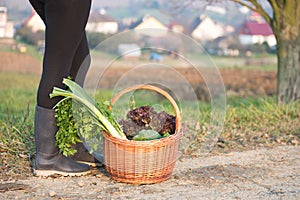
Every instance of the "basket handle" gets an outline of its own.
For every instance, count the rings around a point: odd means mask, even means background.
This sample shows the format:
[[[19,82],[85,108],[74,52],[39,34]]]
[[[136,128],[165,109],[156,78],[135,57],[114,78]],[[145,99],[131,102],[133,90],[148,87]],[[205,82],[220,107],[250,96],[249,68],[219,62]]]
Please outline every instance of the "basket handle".
[[[161,94],[162,95],[171,103],[175,112],[176,122],[176,132],[179,132],[181,127],[181,116],[180,111],[177,104],[173,98],[165,91],[158,87],[151,85],[147,85],[143,84],[145,85],[138,85],[129,87],[121,91],[114,96],[113,97],[111,101],[111,104],[114,105],[119,98],[123,95],[131,91],[144,89],[145,90],[151,90]]]

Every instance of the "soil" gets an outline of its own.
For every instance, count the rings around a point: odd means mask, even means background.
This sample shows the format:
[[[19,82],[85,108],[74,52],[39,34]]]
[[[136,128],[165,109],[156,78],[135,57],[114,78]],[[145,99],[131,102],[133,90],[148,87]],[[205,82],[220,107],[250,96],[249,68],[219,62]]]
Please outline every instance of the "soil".
[[[4,52],[0,52],[0,56],[1,60],[0,65],[0,72],[14,72],[30,74],[35,74],[37,75],[41,73],[41,62],[29,55],[20,53]]]
[[[269,71],[249,69],[245,69],[223,68],[224,69],[219,69],[226,92],[227,96],[238,96],[242,97],[249,96],[271,96],[276,94],[276,71]],[[120,67],[113,67],[106,69],[106,70],[100,80],[94,76],[97,72],[97,68],[91,69],[88,75],[88,81],[86,87],[92,87],[98,84],[103,88],[114,88],[120,79],[126,77],[126,84],[136,84],[142,82],[145,80],[152,80],[159,83],[166,83],[175,87],[182,92],[188,91],[188,89],[184,83],[185,80],[175,78],[171,75],[168,68],[163,68],[149,67],[146,74],[144,69],[134,71],[134,73],[131,72],[132,68],[122,66]],[[195,68],[184,67],[174,67],[173,69],[179,74],[186,79],[193,88],[198,99],[209,101],[210,92],[218,93],[218,91],[208,91],[206,84],[201,75]],[[212,84],[214,84],[213,80],[215,75],[213,71],[209,69],[201,71],[205,74]],[[186,92],[184,96],[187,100],[193,98],[189,92]]]
[[[180,158],[177,162],[171,178],[166,181],[160,183],[147,185],[134,185],[115,182],[105,173],[104,167],[94,168],[92,174],[84,177],[64,177],[48,178],[30,177],[20,180],[1,181],[0,186],[0,199],[121,199],[147,200],[168,199],[300,199],[300,146],[277,146],[272,148],[263,148],[255,150],[214,155],[210,154],[192,158]]]

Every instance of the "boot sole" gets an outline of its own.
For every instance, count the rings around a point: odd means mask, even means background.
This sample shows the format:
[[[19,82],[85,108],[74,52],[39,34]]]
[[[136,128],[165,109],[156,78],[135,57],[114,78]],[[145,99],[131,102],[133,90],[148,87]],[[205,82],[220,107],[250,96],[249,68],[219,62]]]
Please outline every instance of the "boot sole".
[[[34,175],[40,177],[47,177],[55,175],[60,175],[66,177],[71,177],[82,176],[87,175],[91,173],[91,170],[83,172],[65,172],[53,170],[34,170]]]
[[[76,162],[89,165],[91,167],[101,167],[105,165],[101,163],[88,162],[86,161],[79,161],[77,160]]]

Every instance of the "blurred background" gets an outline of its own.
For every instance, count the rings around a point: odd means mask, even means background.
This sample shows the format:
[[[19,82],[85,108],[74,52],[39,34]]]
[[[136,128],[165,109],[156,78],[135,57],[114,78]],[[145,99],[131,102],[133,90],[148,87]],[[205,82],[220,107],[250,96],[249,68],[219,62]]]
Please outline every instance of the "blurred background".
[[[123,1],[93,1],[92,9],[88,23],[86,27],[90,48],[94,48],[100,43],[115,34],[128,30],[136,30],[146,27],[169,30],[188,36],[201,44],[221,71],[228,94],[237,96],[252,95],[274,95],[276,91],[276,70],[277,66],[276,47],[276,40],[271,28],[258,13],[251,11],[247,8],[231,2],[207,5],[194,4],[185,9],[177,8],[165,1],[154,0],[148,1],[127,0]],[[0,52],[1,56],[0,71],[11,71],[28,72],[36,74],[41,73],[41,64],[44,48],[44,35],[45,27],[43,23],[32,9],[28,1],[8,0],[0,0]],[[142,38],[140,42],[129,38],[127,44],[111,44],[106,47],[108,55],[98,54],[96,58],[105,59],[117,56],[132,48],[138,48],[142,50],[123,57],[124,62],[118,62],[118,67],[124,68],[132,66],[145,61],[163,62],[176,67],[184,67],[182,63],[177,61],[177,54],[186,54],[187,50],[182,48],[174,42],[174,38],[162,35],[153,41],[146,37]],[[149,51],[142,49],[148,41],[170,50],[169,52]],[[200,81],[193,80],[198,78],[194,76],[190,77],[197,85]],[[111,87],[110,80],[106,80],[106,87]],[[192,76],[193,72],[187,72],[188,76]],[[204,59],[200,55],[199,60]]]

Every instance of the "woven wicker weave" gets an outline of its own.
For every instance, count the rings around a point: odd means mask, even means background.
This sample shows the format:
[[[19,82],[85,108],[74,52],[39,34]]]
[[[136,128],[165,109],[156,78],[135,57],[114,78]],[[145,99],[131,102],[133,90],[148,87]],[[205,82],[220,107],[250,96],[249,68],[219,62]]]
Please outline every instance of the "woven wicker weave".
[[[117,181],[135,184],[147,184],[160,182],[169,178],[172,172],[176,162],[179,142],[181,137],[180,129],[181,123],[180,112],[176,103],[168,93],[157,87],[150,85],[137,85],[139,86],[134,86],[122,91],[112,99],[112,105],[124,94],[128,92],[140,89],[151,90],[155,91],[163,95],[169,100],[173,107],[176,115],[176,133],[170,136],[160,139],[148,141],[144,141],[122,140],[114,137],[104,132],[104,153],[105,165],[107,172],[111,177],[113,179]]]

